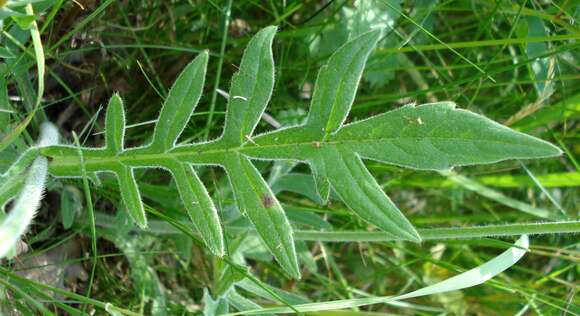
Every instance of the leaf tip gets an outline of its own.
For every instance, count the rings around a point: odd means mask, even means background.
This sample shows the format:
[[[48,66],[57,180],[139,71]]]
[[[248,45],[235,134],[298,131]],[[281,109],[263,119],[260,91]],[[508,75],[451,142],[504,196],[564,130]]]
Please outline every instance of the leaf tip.
[[[296,280],[300,280],[302,276],[301,277],[301,273],[297,263],[291,267],[285,267],[285,271],[287,272],[290,277]]]
[[[226,255],[224,246],[223,239],[220,235],[216,241],[211,242],[203,240],[212,254],[220,258],[222,258]]]
[[[207,61],[209,58],[209,51],[208,49],[204,49],[198,56],[198,57],[207,62]]]
[[[406,236],[408,239],[408,240],[413,242],[418,243],[422,242],[422,239],[419,233],[414,228],[411,230],[406,232]]]
[[[557,146],[547,141],[525,134],[524,135],[532,140],[528,144],[529,146],[534,148],[535,150],[534,154],[531,154],[520,158],[523,159],[547,158],[553,157],[557,157],[562,156],[565,152]]]
[[[420,235],[412,224],[405,218],[405,219],[404,223],[399,223],[399,225],[396,229],[392,230],[392,229],[388,231],[389,233],[394,234],[403,240],[418,243],[422,242],[422,239]]]
[[[560,148],[559,147],[548,142],[546,142],[549,149],[550,150],[549,157],[557,157],[562,156],[565,152]]]
[[[271,26],[266,27],[262,30],[260,32],[268,33],[272,33],[275,34],[277,32],[278,28],[279,27],[275,25],[271,25]]]
[[[135,221],[138,227],[143,230],[146,230],[148,227],[147,219],[145,218],[143,218]]]

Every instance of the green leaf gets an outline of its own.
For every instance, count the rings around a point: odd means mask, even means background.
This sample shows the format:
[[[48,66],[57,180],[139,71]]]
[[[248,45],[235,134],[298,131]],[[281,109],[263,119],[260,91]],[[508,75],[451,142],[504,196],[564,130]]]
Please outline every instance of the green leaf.
[[[548,47],[547,43],[539,42],[535,43],[529,43],[525,45],[525,49],[526,55],[530,58],[536,58],[529,66],[530,75],[535,81],[534,85],[538,94],[538,98],[545,99],[552,94],[554,89],[553,85],[554,69],[550,69],[550,61],[550,57],[542,58],[537,57],[543,55],[548,51]],[[545,37],[549,35],[541,18],[533,16],[529,16],[523,21],[527,27],[526,37]]]
[[[229,309],[228,301],[226,300],[225,296],[219,296],[214,300],[207,289],[204,289],[203,299],[204,307],[203,312],[203,316],[215,316],[224,314],[228,313]]]
[[[354,4],[355,10],[344,8],[347,19],[345,19],[346,26],[350,31],[351,38],[357,36],[374,29],[381,30],[388,30],[395,25],[395,22],[400,16],[399,12],[386,5],[380,0],[357,0]],[[401,9],[401,0],[386,0],[388,1],[399,10]]]
[[[347,148],[366,158],[411,168],[430,170],[447,170],[456,166],[492,163],[510,159],[542,158],[561,155],[560,149],[542,140],[517,132],[474,113],[456,108],[453,102],[441,102],[419,106],[407,105],[396,110],[348,125],[331,138],[330,142],[342,148]]]
[[[119,166],[116,168],[112,169],[117,176],[121,195],[124,205],[131,217],[139,227],[143,228],[143,229],[147,227],[147,219],[133,170],[131,167],[123,166]]]
[[[380,36],[380,31],[371,31],[360,36],[352,41],[348,42],[336,51],[330,58],[327,65],[323,66],[318,75],[308,118],[306,125],[314,131],[311,132],[324,136],[325,140],[332,133],[339,129],[346,118],[354,100],[356,92],[367,58],[375,46]]]
[[[132,218],[139,227],[143,228],[147,227],[147,221],[143,205],[132,168],[121,163],[115,163],[110,166],[108,171],[113,171],[116,175],[118,180],[121,196],[127,210]],[[110,98],[106,114],[105,125],[105,147],[101,150],[104,155],[116,155],[124,151],[124,139],[125,121],[123,103],[121,98],[115,94]]]
[[[252,310],[261,308],[261,306],[246,298],[241,295],[233,288],[228,291],[227,296],[227,301],[234,307],[238,310],[242,312],[246,310]],[[261,316],[273,316],[273,314],[267,314],[265,313]]]
[[[16,56],[14,53],[7,48],[3,47],[0,47],[0,58],[6,59],[11,58],[15,58]]]
[[[10,17],[12,17],[12,18],[17,24],[21,29],[25,29],[26,30],[30,29],[32,24],[35,20],[36,19],[34,15],[23,15],[21,16],[15,15]]]
[[[421,238],[412,225],[382,190],[379,185],[366,168],[360,159],[351,151],[344,151],[337,148],[328,147],[322,155],[327,162],[326,163],[333,166],[327,170],[327,175],[333,188],[344,202],[351,209],[364,220],[377,226],[386,232],[402,237],[408,240],[420,242]]]
[[[278,28],[272,26],[264,29],[255,35],[248,45],[244,53],[240,67],[240,71],[233,76],[226,120],[222,141],[232,145],[240,145],[248,141],[270,99],[274,85],[274,62],[271,48],[274,36]]]
[[[76,187],[67,185],[63,189],[61,193],[61,200],[60,198],[61,206],[60,211],[61,209],[62,224],[64,229],[68,229],[72,227],[73,224],[76,217],[79,216],[82,210],[82,196],[80,191]]]
[[[200,231],[202,237],[212,252],[220,257],[225,254],[223,239],[223,234],[216,208],[204,186],[191,165],[186,163],[181,163],[177,161],[168,161],[163,165],[172,172],[181,198],[189,216],[198,231]]]
[[[330,193],[330,183],[327,177],[327,167],[325,159],[323,157],[315,155],[310,161],[310,165],[313,174],[318,195],[322,203],[323,204],[327,204],[329,199]]]
[[[258,171],[246,157],[239,155],[231,155],[226,160],[224,165],[227,171],[233,190],[237,205],[241,212],[251,220],[261,238],[278,261],[283,268],[292,276],[298,278],[300,277],[298,266],[296,251],[294,245],[292,228],[285,215],[282,207]]]
[[[176,141],[189,119],[201,95],[208,58],[208,53],[204,52],[197,57],[186,67],[173,86],[161,111],[160,118],[155,128],[153,140],[148,146],[124,149],[123,144],[123,138],[125,127],[124,113],[122,100],[116,94],[111,99],[107,110],[105,131],[106,139],[105,147],[94,149],[86,149],[83,156],[89,160],[96,159],[101,160],[96,164],[87,163],[86,168],[88,173],[93,173],[105,171],[115,173],[118,179],[121,196],[128,212],[137,225],[143,228],[147,227],[147,220],[133,169],[137,167],[162,167],[168,170],[174,175],[185,207],[196,228],[200,231],[210,250],[218,256],[224,255],[223,237],[218,215],[214,205],[204,187],[189,164],[181,163],[171,159],[161,159],[144,161],[139,164],[126,160],[118,160],[109,158],[122,156],[137,157],[150,153],[162,153],[174,147]],[[53,174],[63,176],[75,175],[79,173],[78,158],[71,158],[76,166],[72,168],[65,167],[58,170],[52,170]],[[68,155],[74,153],[74,148],[67,146],[53,148],[61,154]]]
[[[150,149],[156,151],[166,151],[174,147],[180,134],[181,134],[200,99],[203,88],[208,59],[208,52],[204,51],[182,71],[169,92],[168,96],[163,105],[157,124],[156,124]]]
[[[114,94],[110,99],[107,107],[105,127],[106,132],[105,135],[105,147],[113,154],[117,154],[123,151],[124,147],[125,120],[123,102],[118,94]]]
[[[292,228],[281,205],[264,179],[252,163],[251,159],[301,161],[310,165],[322,201],[327,200],[332,188],[346,205],[363,219],[377,226],[394,239],[417,241],[422,240],[416,230],[383,191],[364,165],[362,159],[369,159],[410,168],[430,170],[448,170],[455,166],[488,163],[509,159],[540,158],[560,155],[561,151],[549,143],[509,129],[479,115],[455,108],[453,103],[445,102],[416,106],[406,106],[368,119],[343,126],[354,99],[365,63],[380,36],[378,30],[365,33],[345,44],[332,55],[319,74],[307,123],[252,137],[253,132],[271,96],[274,83],[274,64],[271,45],[277,28],[269,27],[254,35],[245,52],[239,71],[233,78],[223,136],[215,140],[187,145],[176,145],[176,141],[189,119],[200,97],[207,60],[207,52],[198,56],[177,79],[163,107],[150,145],[126,149],[122,147],[123,113],[120,101],[113,99],[107,117],[107,148],[83,148],[84,166],[90,174],[106,171],[116,173],[121,183],[121,194],[137,224],[146,218],[140,216],[141,199],[134,179],[133,168],[163,168],[169,170],[175,180],[182,201],[195,227],[201,234],[208,248],[216,255],[223,255],[223,235],[217,211],[209,195],[191,165],[218,165],[226,170],[238,208],[249,218],[265,245],[288,274],[294,277],[300,276]],[[82,173],[76,148],[68,146],[53,146],[40,151],[52,159],[48,170],[55,176],[75,177]]]

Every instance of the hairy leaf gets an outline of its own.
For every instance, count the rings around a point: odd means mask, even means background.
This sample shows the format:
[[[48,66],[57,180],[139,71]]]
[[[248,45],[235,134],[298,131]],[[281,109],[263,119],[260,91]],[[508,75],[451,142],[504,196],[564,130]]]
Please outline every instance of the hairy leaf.
[[[239,72],[233,77],[223,136],[210,142],[176,145],[176,141],[189,119],[201,95],[208,53],[202,53],[183,72],[176,81],[163,107],[150,144],[143,147],[123,149],[124,116],[120,99],[114,95],[107,111],[107,145],[103,148],[82,148],[86,170],[91,173],[114,172],[119,179],[121,195],[134,220],[141,225],[146,223],[133,169],[160,167],[171,171],[186,210],[210,250],[219,256],[224,253],[222,231],[216,209],[203,184],[191,165],[217,165],[225,169],[232,187],[237,206],[250,220],[267,247],[287,273],[295,278],[300,276],[292,229],[283,208],[264,179],[252,163],[252,159],[280,160],[284,159],[306,162],[312,169],[321,200],[327,201],[331,187],[338,196],[354,213],[397,239],[420,241],[421,237],[403,214],[388,197],[364,165],[363,158],[411,168],[433,170],[448,170],[454,166],[488,163],[509,159],[537,158],[560,155],[560,150],[549,143],[509,129],[479,115],[455,108],[453,103],[445,102],[416,106],[407,106],[361,121],[345,125],[366,62],[379,38],[379,31],[367,32],[348,42],[336,51],[320,70],[308,118],[304,124],[253,136],[254,130],[270,99],[274,84],[274,64],[271,45],[277,28],[268,27],[256,34],[249,43],[242,59]],[[53,146],[42,150],[42,154],[52,158],[49,169],[53,175],[66,177],[79,176],[81,163],[73,147]]]

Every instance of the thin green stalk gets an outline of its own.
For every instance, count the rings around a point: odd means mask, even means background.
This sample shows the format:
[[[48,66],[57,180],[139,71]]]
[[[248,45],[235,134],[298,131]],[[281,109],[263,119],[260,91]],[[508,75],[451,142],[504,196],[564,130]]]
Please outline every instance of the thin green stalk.
[[[449,49],[473,48],[493,46],[519,44],[536,43],[549,42],[573,40],[580,39],[580,34],[564,34],[562,35],[558,35],[539,37],[506,38],[502,39],[485,40],[475,41],[457,42],[442,44],[430,44],[407,46],[399,48],[395,47],[378,48],[376,54],[387,54],[408,52],[421,51],[427,51]]]
[[[44,92],[45,63],[44,52],[39,30],[37,23],[33,21],[30,27],[30,32],[33,44],[37,66],[37,71],[38,79],[37,97],[36,101],[35,110],[39,108]],[[27,15],[34,15],[33,7],[29,3],[25,8]]]
[[[423,229],[417,229],[423,240],[469,239],[475,238],[498,237],[514,236],[526,234],[545,234],[576,233],[580,233],[580,221],[562,221],[558,222],[530,223],[495,225],[472,227],[443,228]],[[351,231],[331,232],[307,231],[295,231],[294,236],[296,240],[336,242],[380,242],[397,240],[393,236],[386,233],[380,232]]]
[[[96,227],[95,218],[92,199],[89,186],[87,173],[86,168],[84,163],[84,159],[79,140],[77,134],[73,131],[72,136],[73,134],[74,142],[78,149],[78,152],[81,164],[82,179],[83,187],[85,198],[88,214],[91,233],[92,262],[91,272],[87,289],[87,297],[89,297],[91,292],[95,274],[97,261],[97,243]],[[83,308],[83,314],[86,309],[86,304]]]
[[[399,10],[388,1],[383,0],[382,2],[394,11],[396,12],[406,19],[430,37],[441,44],[447,49],[448,49],[463,60],[474,67],[477,71],[484,75],[493,82],[495,81],[488,73],[455,49],[444,42],[437,37],[407,15]]]
[[[207,141],[213,120],[213,112],[214,112],[217,99],[217,90],[219,87],[220,83],[224,57],[226,44],[228,39],[228,31],[230,19],[231,12],[232,0],[229,0],[226,7],[223,26],[223,31],[219,57],[218,66],[216,72],[216,77],[210,105],[209,113],[206,126],[204,137]]]
[[[68,40],[78,32],[99,15],[110,5],[116,0],[107,0],[98,6],[92,13],[79,23],[69,32],[63,36],[53,45],[48,49],[49,52],[53,52],[61,45]]]
[[[45,307],[44,307],[42,303],[35,299],[26,292],[19,287],[12,284],[0,278],[0,285],[10,289],[22,297],[27,301],[31,303],[37,310],[42,312],[44,316],[45,315],[55,315]]]
[[[499,237],[518,236],[524,234],[551,234],[580,233],[580,221],[564,221],[508,224],[477,226],[417,229],[423,240],[473,239],[478,238]],[[399,240],[388,233],[376,231],[372,232],[366,231],[330,231],[294,230],[294,240],[337,242],[379,242]],[[165,221],[153,220],[149,222],[148,232],[155,234],[172,234],[183,232],[195,239],[196,244],[203,245],[199,238],[199,233],[187,229],[192,226],[174,220],[156,211],[147,210],[161,217]],[[103,227],[112,227],[114,222],[111,215],[96,213],[97,225]],[[235,234],[250,232],[257,233],[252,229],[241,227],[226,227],[226,231]]]

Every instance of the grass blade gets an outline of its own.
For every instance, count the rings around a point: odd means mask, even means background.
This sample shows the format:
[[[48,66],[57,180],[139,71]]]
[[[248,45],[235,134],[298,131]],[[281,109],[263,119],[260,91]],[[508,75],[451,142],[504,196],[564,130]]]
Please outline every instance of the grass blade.
[[[523,235],[512,247],[496,257],[480,266],[438,283],[403,295],[387,297],[379,297],[343,300],[298,305],[294,305],[295,309],[301,312],[315,312],[350,308],[397,301],[417,297],[437,294],[459,290],[479,285],[494,277],[500,273],[506,270],[519,261],[529,249],[529,240],[527,235]],[[266,308],[249,311],[245,311],[241,313],[232,313],[227,315],[254,315],[264,313],[293,313],[294,311],[284,307],[276,308]]]

